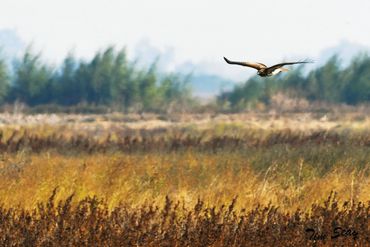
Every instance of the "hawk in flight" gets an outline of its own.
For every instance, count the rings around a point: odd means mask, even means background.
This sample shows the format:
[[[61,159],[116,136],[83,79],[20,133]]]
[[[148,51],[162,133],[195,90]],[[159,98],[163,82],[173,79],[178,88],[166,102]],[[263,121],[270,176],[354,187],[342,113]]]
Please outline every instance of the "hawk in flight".
[[[244,62],[232,61],[224,57],[224,59],[228,64],[232,64],[244,66],[253,68],[257,70],[257,74],[262,77],[265,77],[274,75],[278,74],[281,72],[289,71],[285,68],[282,67],[286,65],[301,64],[308,63],[312,63],[312,61],[307,61],[291,62],[287,62],[281,63],[268,67],[264,64],[255,62]]]

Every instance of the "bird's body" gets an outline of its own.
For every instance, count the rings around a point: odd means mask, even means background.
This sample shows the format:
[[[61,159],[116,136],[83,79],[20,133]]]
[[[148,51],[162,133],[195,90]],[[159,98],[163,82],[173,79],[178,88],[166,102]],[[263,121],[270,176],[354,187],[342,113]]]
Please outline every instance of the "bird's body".
[[[265,77],[274,75],[278,74],[281,72],[289,71],[285,68],[283,66],[287,65],[300,64],[307,63],[311,63],[310,61],[290,62],[281,63],[268,67],[264,64],[255,62],[240,62],[228,60],[228,59],[224,57],[224,60],[229,64],[239,65],[253,68],[257,70],[257,74],[262,77]]]

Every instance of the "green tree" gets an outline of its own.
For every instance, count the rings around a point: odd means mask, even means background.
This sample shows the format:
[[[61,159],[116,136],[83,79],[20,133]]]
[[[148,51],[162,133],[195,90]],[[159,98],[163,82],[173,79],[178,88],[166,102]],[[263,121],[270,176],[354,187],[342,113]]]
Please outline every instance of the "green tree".
[[[15,75],[11,92],[10,101],[18,100],[32,106],[39,104],[43,104],[48,103],[52,100],[52,94],[50,93],[52,89],[53,79],[53,70],[49,67],[41,62],[41,54],[33,54],[29,47],[25,52],[21,60],[16,62],[15,69]]]
[[[114,88],[114,77],[113,73],[115,61],[114,47],[109,47],[102,53],[98,53],[93,60],[90,65],[91,75],[91,89],[90,93],[91,98],[88,101],[98,104],[108,105],[111,101]]]
[[[363,102],[370,101],[370,57],[366,54],[361,54],[355,58],[352,62],[345,70],[343,74],[343,79],[347,82],[345,87],[342,93],[342,97],[345,102],[351,104],[357,104]]]
[[[192,102],[191,89],[189,85],[189,82],[191,75],[187,75],[183,76],[178,74],[170,73],[162,77],[158,91],[158,95],[161,100],[161,108],[166,110],[168,112],[175,110],[182,110],[180,111],[186,110],[187,106],[191,108]]]
[[[2,58],[0,58],[0,103],[2,103],[4,102],[6,98],[8,93],[9,87],[10,78],[8,69],[4,59]]]
[[[318,100],[330,102],[339,102],[341,99],[341,93],[345,85],[341,78],[342,74],[340,68],[340,64],[337,54],[336,56],[331,57],[325,65],[319,68],[312,71],[309,75],[307,81],[307,95],[309,99],[314,100]]]
[[[63,62],[60,72],[56,77],[55,93],[57,101],[57,103],[64,105],[73,105],[78,104],[81,100],[82,88],[79,86],[83,85],[77,81],[76,75],[78,67],[79,66],[73,54],[74,53],[69,53]]]
[[[157,109],[160,102],[159,101],[157,86],[158,81],[156,67],[156,63],[153,63],[147,71],[140,71],[137,78],[139,85],[140,98],[142,105],[142,110],[153,110]]]
[[[7,97],[8,102],[20,101],[30,106],[53,103],[69,106],[80,104],[101,105],[112,107],[116,109],[128,111],[162,111],[172,107],[184,109],[191,101],[191,92],[187,82],[189,77],[176,74],[159,73],[155,62],[148,69],[138,69],[135,64],[128,61],[125,48],[117,51],[112,46],[98,52],[91,60],[85,61],[76,59],[72,53],[68,54],[58,69],[54,70],[42,62],[40,54],[34,54],[29,47],[21,59],[17,60],[14,67],[14,75],[10,84],[10,92],[6,95],[6,89],[2,91]],[[0,90],[6,84],[6,69],[0,60]]]
[[[235,110],[242,110],[246,108],[250,108],[254,106],[258,102],[263,101],[266,103],[268,100],[268,95],[271,93],[272,89],[269,85],[273,85],[267,83],[267,79],[261,78],[254,76],[241,85],[237,85],[231,92],[226,92],[217,99],[222,102],[226,100],[230,102],[231,108]]]

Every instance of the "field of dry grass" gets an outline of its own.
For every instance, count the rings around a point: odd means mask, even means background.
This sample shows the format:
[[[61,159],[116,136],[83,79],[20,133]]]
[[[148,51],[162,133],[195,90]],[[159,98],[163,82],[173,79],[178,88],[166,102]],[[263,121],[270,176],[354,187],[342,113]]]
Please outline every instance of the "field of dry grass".
[[[299,113],[293,114],[255,113],[227,115],[214,115],[210,114],[165,116],[147,114],[137,115],[110,114],[104,115],[26,115],[0,114],[0,242],[6,246],[45,246],[78,245],[91,246],[91,242],[104,246],[111,245],[132,246],[302,246],[343,244],[347,246],[365,246],[370,243],[370,206],[370,118],[362,112],[341,114],[334,113]]]

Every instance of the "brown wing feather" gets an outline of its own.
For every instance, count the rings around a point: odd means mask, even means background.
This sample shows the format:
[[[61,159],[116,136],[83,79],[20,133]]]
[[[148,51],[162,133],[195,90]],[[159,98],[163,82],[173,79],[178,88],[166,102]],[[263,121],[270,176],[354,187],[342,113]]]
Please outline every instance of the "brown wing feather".
[[[264,68],[268,67],[260,63],[243,62],[233,61],[230,60],[225,57],[224,58],[224,59],[228,64],[232,64],[244,66],[253,68],[258,70]]]
[[[267,66],[265,64],[256,62],[256,63],[261,65],[265,67],[263,68],[267,68]]]
[[[297,62],[289,62],[281,63],[268,67],[267,70],[269,73],[273,72],[273,71],[282,67],[286,65],[302,64],[307,63],[313,63],[310,61],[301,61]]]

